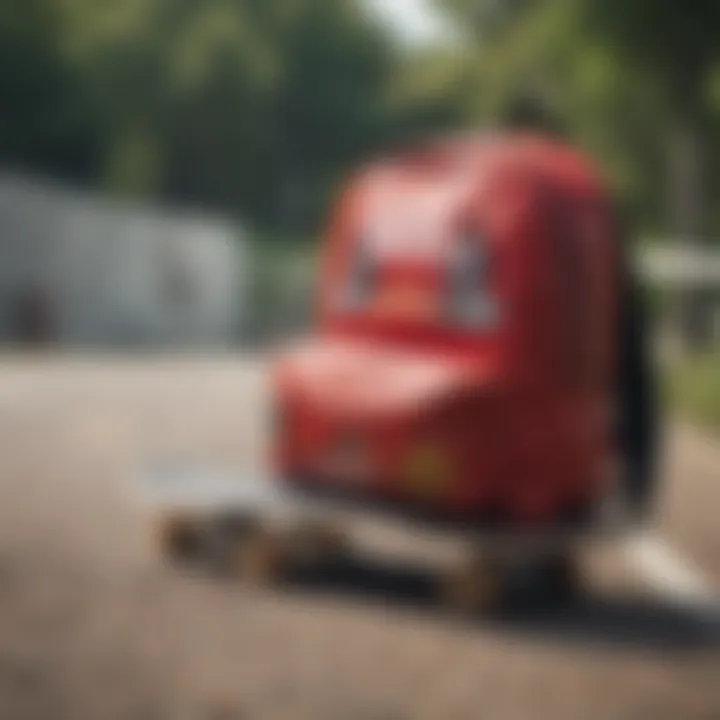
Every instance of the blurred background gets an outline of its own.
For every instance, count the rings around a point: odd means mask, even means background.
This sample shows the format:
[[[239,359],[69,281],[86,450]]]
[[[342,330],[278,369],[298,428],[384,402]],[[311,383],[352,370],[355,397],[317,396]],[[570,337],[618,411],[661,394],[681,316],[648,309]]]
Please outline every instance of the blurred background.
[[[720,718],[717,643],[704,655],[709,632],[629,593],[638,577],[616,581],[614,595],[551,623],[512,626],[507,634],[440,625],[427,618],[402,619],[395,609],[418,605],[414,585],[391,574],[372,591],[369,571],[359,584],[376,604],[247,596],[221,585],[199,585],[161,570],[124,490],[128,477],[165,452],[240,467],[258,456],[263,430],[262,349],[306,327],[317,245],[327,213],[347,174],[366,161],[434,133],[499,128],[533,129],[559,136],[594,158],[623,214],[652,319],[666,412],[658,533],[693,558],[715,583],[720,582],[720,535],[717,522],[720,452],[720,7],[716,0],[148,0],[1,0],[0,19],[0,443],[0,717],[14,719],[290,718],[415,719],[494,717],[600,719]],[[211,714],[227,701],[237,714]]]
[[[561,135],[595,157],[623,211],[649,288],[649,304],[659,323],[662,347],[678,362],[670,394],[706,422],[720,423],[720,369],[712,350],[720,341],[719,285],[720,187],[720,55],[715,36],[720,10],[711,0],[695,3],[692,13],[677,3],[550,0],[196,0],[5,0],[0,9],[0,189],[3,271],[0,327],[11,342],[38,335],[66,342],[128,346],[223,344],[267,338],[303,322],[318,231],[343,178],[361,162],[431,133],[490,127],[528,127]],[[113,288],[98,278],[104,266],[114,278]],[[211,292],[214,272],[225,279]]]

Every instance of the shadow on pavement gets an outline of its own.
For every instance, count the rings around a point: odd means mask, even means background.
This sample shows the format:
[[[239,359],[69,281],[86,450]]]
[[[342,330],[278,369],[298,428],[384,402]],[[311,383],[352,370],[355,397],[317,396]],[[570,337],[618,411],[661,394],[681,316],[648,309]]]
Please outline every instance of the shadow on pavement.
[[[544,640],[616,646],[621,648],[677,651],[720,649],[720,613],[716,610],[680,606],[661,599],[615,595],[593,595],[590,588],[573,600],[561,602],[541,590],[525,587],[510,592],[502,612],[475,621],[478,628],[535,636]],[[353,557],[339,566],[319,568],[301,573],[292,578],[292,584],[299,590],[393,606],[398,608],[439,614],[443,611],[437,599],[435,579],[437,574],[429,567],[403,565]]]

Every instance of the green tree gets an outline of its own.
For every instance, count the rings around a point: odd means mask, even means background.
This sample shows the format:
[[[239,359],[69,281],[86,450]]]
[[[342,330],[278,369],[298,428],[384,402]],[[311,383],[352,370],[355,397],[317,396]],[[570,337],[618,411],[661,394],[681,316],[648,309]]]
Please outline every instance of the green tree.
[[[385,92],[399,60],[394,42],[386,30],[357,0],[132,0],[110,5],[102,0],[64,0],[63,49],[92,94],[106,130],[105,180],[113,189],[168,197],[241,212],[263,222],[306,226],[315,222],[330,188],[348,167],[384,145],[397,131],[397,116],[389,112]]]
[[[614,53],[643,72],[647,81],[655,83],[664,96],[668,114],[670,161],[670,176],[675,180],[673,196],[676,200],[672,219],[675,231],[683,238],[700,239],[707,234],[706,188],[704,180],[706,169],[703,165],[708,148],[709,85],[720,59],[716,28],[720,25],[720,4],[712,0],[697,0],[690,6],[668,0],[634,0],[628,3],[617,0],[594,0],[586,10],[587,27]]]
[[[95,173],[100,139],[95,129],[92,111],[81,84],[63,58],[58,41],[58,17],[53,4],[43,0],[5,0],[0,6],[0,96],[3,102],[0,117],[0,160],[4,165],[38,172],[48,172],[81,179],[90,177]]]
[[[656,199],[649,214],[657,216],[654,225],[664,224],[680,237],[701,238],[710,232],[710,214],[707,206],[708,182],[715,173],[707,165],[715,111],[710,91],[718,76],[720,53],[714,36],[720,17],[720,5],[712,0],[700,0],[690,8],[671,0],[589,0],[583,3],[570,0],[439,0],[455,17],[476,53],[478,84],[476,115],[484,117],[500,116],[519,92],[545,97],[563,118],[574,139],[587,144],[608,162],[620,186],[648,200],[645,185]],[[659,165],[665,165],[666,188],[660,187],[657,177]]]
[[[455,124],[462,104],[466,74],[457,73],[457,57],[445,52],[407,52],[360,0],[126,0],[7,0],[0,9],[0,88],[8,102],[0,121],[0,159],[14,159],[66,176],[78,176],[70,165],[81,163],[85,175],[113,192],[194,204],[240,214],[267,226],[279,225],[301,231],[314,227],[335,184],[352,166],[409,136]]]

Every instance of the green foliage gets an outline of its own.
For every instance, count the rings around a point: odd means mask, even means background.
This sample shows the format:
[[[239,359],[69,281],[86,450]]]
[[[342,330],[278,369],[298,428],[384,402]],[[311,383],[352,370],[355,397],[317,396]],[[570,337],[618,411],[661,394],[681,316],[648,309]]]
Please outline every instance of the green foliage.
[[[665,378],[666,396],[672,406],[696,423],[720,431],[720,355],[713,353],[685,358],[666,369]]]
[[[442,45],[409,49],[396,43],[386,27],[368,12],[363,0],[5,0],[0,5],[0,162],[101,184],[113,191],[211,207],[287,233],[315,230],[340,179],[362,160],[417,136],[444,129],[523,121],[559,131],[598,158],[605,173],[640,229],[657,235],[668,227],[672,169],[668,159],[669,137],[678,127],[693,135],[706,163],[701,184],[708,198],[720,188],[720,164],[714,162],[720,142],[720,48],[713,35],[720,24],[720,2],[696,0],[691,9],[674,0],[435,0],[456,22],[457,32]],[[701,209],[713,234],[720,230],[720,209],[708,201]]]
[[[317,261],[317,239],[311,236],[299,236],[274,233],[255,233],[250,239],[252,274],[250,279],[249,298],[253,327],[249,328],[255,338],[267,340],[307,326],[311,318],[314,281]]]
[[[705,201],[719,189],[719,171],[712,163],[720,139],[716,130],[720,104],[720,49],[713,35],[720,22],[720,2],[700,0],[690,6],[671,0],[435,0],[455,18],[473,52],[477,91],[468,101],[468,116],[505,125],[519,99],[530,97],[545,108],[544,115],[570,139],[601,160],[601,165],[618,196],[624,200],[639,231],[714,235],[720,230],[720,217],[712,204]],[[690,170],[692,185],[698,187],[683,217],[673,216],[672,192],[678,195],[685,178],[680,179],[675,143],[678,136],[691,141],[707,167]]]
[[[714,0],[694,0],[692,7],[670,0],[595,0],[584,5],[587,25],[617,53],[629,61],[640,64],[649,73],[658,75],[658,79],[672,92],[682,96],[695,91],[696,86],[706,83],[711,69],[720,57],[716,39],[720,15],[720,5]]]
[[[0,162],[11,161],[72,178],[85,177],[118,192],[190,203],[239,214],[265,226],[303,230],[317,225],[333,188],[350,167],[415,131],[454,124],[453,104],[445,101],[445,89],[435,86],[410,98],[393,97],[398,78],[412,75],[411,63],[379,21],[367,12],[362,0],[79,0],[4,0],[0,13],[0,88],[10,105],[0,117]]]
[[[92,175],[96,169],[99,139],[94,117],[81,86],[65,61],[59,45],[58,17],[53,4],[43,0],[4,0],[0,5],[0,96],[2,103],[0,114],[0,160],[6,165],[40,169],[82,177]]]

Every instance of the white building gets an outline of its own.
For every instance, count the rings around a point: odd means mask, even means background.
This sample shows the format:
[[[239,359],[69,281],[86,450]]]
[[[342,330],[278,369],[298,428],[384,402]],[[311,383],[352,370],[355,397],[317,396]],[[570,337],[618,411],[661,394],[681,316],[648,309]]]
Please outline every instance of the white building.
[[[244,237],[234,225],[216,219],[173,213],[86,196],[48,184],[0,175],[0,339],[15,341],[33,334],[28,326],[41,320],[43,338],[69,345],[160,346],[225,346],[236,340],[243,322],[245,263],[247,259]]]

